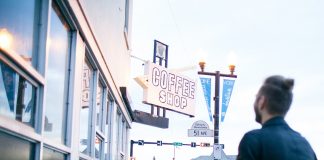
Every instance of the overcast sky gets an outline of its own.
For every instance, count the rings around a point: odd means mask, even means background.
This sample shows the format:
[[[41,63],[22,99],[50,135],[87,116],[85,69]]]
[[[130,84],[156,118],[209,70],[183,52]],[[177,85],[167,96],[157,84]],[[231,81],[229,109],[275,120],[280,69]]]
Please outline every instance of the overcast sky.
[[[324,82],[323,62],[324,58],[324,1],[318,0],[274,0],[268,1],[250,0],[134,0],[133,18],[132,55],[152,61],[153,53],[153,40],[156,39],[169,45],[169,69],[182,68],[197,65],[200,53],[206,54],[206,71],[214,71],[219,70],[224,73],[229,72],[227,68],[229,55],[234,54],[236,58],[236,73],[238,77],[235,83],[234,89],[224,123],[221,123],[220,138],[220,143],[225,144],[225,152],[229,155],[236,155],[239,141],[247,131],[261,127],[254,120],[253,102],[258,89],[266,77],[274,74],[278,74],[295,79],[294,100],[286,119],[291,127],[308,139],[319,159],[324,159],[324,129],[323,125],[324,119],[324,87],[321,82]],[[208,114],[201,87],[197,86],[196,118],[192,118],[168,111],[167,116],[170,122],[169,129],[161,129],[140,124],[133,123],[130,135],[130,139],[137,140],[142,139],[146,141],[152,141],[161,140],[165,142],[173,142],[177,141],[186,143],[195,142],[213,142],[213,138],[197,138],[187,137],[187,131],[196,120],[204,120],[213,128],[212,124],[208,119]],[[155,156],[159,160],[172,159],[174,152],[174,148],[170,146],[158,147],[154,145],[135,146],[134,155],[139,159],[149,159]],[[201,148],[180,147],[175,149],[175,153],[176,159],[188,159],[212,153],[212,148]],[[134,109],[150,112],[150,106],[142,104],[142,89],[132,79],[130,83],[132,99]],[[141,61],[132,58],[132,78],[143,74],[144,69]],[[198,68],[183,70],[181,73],[191,77],[199,82]]]

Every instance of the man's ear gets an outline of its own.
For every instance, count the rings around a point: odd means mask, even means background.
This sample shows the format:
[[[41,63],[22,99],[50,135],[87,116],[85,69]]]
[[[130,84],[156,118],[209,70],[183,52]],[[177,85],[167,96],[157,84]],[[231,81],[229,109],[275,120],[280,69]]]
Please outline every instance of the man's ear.
[[[267,101],[265,96],[261,95],[263,96],[260,96],[260,98],[258,102],[258,106],[260,106],[260,108],[258,109],[263,110],[264,110],[266,106]]]

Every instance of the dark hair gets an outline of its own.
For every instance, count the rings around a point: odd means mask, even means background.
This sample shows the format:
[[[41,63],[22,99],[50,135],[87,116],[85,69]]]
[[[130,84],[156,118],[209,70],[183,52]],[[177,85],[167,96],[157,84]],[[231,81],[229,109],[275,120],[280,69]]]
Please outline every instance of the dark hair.
[[[277,114],[282,115],[284,116],[288,111],[292,102],[293,95],[292,90],[294,85],[294,81],[293,79],[285,78],[282,76],[274,75],[276,76],[271,76],[266,79],[264,83],[259,92],[259,94],[260,94],[266,97],[267,101],[267,110],[268,110],[270,114]]]

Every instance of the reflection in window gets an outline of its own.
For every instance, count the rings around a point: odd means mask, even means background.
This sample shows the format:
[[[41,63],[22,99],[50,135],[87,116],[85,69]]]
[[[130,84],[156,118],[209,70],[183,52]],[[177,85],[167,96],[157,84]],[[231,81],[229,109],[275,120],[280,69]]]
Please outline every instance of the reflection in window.
[[[34,86],[23,77],[18,74],[11,68],[7,65],[0,61],[0,114],[24,123],[30,126],[34,127],[35,111],[36,87]]]
[[[103,96],[103,85],[99,82],[97,87],[96,104],[96,128],[100,130],[100,131],[104,130],[102,128],[102,118],[103,112],[102,112]]]
[[[102,156],[102,152],[103,148],[102,150],[103,143],[101,138],[97,135],[95,139],[95,156],[96,160],[99,160],[103,158],[101,158]]]
[[[121,113],[118,111],[117,110],[116,122],[115,124],[117,125],[116,132],[117,138],[116,136],[117,144],[117,148],[116,152],[117,150],[116,157],[117,155],[116,159],[120,159],[119,156],[121,152],[122,140],[122,125],[121,121],[122,117]]]
[[[50,41],[46,73],[46,102],[45,116],[44,131],[45,136],[54,140],[60,143],[64,144],[66,117],[66,101],[67,93],[68,65],[69,47],[70,41],[69,30],[68,26],[64,20],[57,7],[53,5],[51,11],[50,36]]]
[[[34,43],[36,43],[34,38],[37,31],[36,27],[37,27],[38,20],[36,15],[38,15],[37,10],[36,4],[39,3],[39,0],[30,0],[26,1],[16,0],[1,0],[0,3],[0,45],[3,48],[11,49],[17,52],[24,59],[32,65],[32,60],[36,60],[33,54],[34,53],[33,48]],[[33,64],[34,66],[37,64]]]
[[[90,124],[89,118],[90,108],[92,104],[91,99],[91,92],[93,91],[93,87],[92,83],[93,83],[94,72],[89,63],[86,61],[83,66],[83,70],[82,87],[82,104],[80,110],[80,133],[79,131],[80,136],[80,140],[79,151],[85,154],[89,155],[90,153],[90,148],[89,150],[90,144],[89,138],[90,128],[89,130]]]
[[[104,149],[105,157],[106,159],[110,159],[108,157],[109,154],[107,153],[110,152],[110,142],[112,138],[112,134],[110,132],[111,128],[110,130],[111,124],[110,126],[112,114],[112,110],[114,106],[114,101],[112,100],[108,97],[106,114],[105,121],[105,133],[107,138],[105,144],[104,143],[105,147],[105,151]]]
[[[60,152],[44,147],[43,150],[43,159],[41,160],[64,160],[66,159],[66,155]]]
[[[28,141],[22,139],[5,133],[1,131],[0,132],[0,153],[1,157],[0,159],[7,160],[34,160],[35,145],[32,143]]]
[[[126,128],[126,124],[125,120],[122,120],[122,138],[121,145],[122,143],[121,150],[123,153],[126,153],[126,146],[127,142],[126,141],[127,137]]]

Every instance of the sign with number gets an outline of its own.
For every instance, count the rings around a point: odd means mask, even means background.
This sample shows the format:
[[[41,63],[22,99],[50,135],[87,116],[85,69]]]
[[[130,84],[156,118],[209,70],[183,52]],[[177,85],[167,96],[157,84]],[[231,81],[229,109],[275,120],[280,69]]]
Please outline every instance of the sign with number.
[[[222,153],[222,146],[219,144],[214,144],[213,149],[214,160],[215,159],[221,159],[222,155],[221,157]]]
[[[188,137],[213,137],[213,130],[205,129],[189,129],[188,132]]]
[[[213,137],[213,130],[211,130],[210,131],[209,126],[205,121],[200,120],[195,122],[194,122],[191,128],[192,129],[188,129],[188,137]]]

